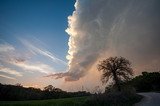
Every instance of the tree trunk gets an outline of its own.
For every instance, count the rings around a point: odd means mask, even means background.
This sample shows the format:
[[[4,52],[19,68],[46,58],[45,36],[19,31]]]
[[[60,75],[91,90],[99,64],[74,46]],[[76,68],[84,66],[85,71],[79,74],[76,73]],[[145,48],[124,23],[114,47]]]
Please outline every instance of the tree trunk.
[[[119,81],[117,76],[115,72],[113,72],[114,80],[117,87],[118,91],[121,91],[121,89]]]

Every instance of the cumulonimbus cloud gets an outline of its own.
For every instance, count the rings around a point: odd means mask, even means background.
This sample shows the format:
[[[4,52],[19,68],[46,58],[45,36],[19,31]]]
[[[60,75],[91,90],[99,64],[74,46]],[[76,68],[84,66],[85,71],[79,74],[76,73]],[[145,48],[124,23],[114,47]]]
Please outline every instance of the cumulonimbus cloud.
[[[123,0],[119,0],[115,1],[111,0],[77,0],[75,4],[75,10],[72,15],[68,17],[68,27],[66,31],[69,35],[69,43],[68,41],[69,48],[67,57],[68,61],[69,70],[65,73],[60,73],[49,76],[53,76],[57,78],[65,78],[65,80],[70,81],[77,80],[82,77],[88,72],[95,62],[97,62],[100,58],[117,55],[118,56],[122,56],[128,58],[134,64],[134,68],[140,71],[144,71],[144,69],[153,69],[150,67],[155,67],[159,68],[160,58],[160,46],[159,48],[160,42],[160,30],[159,32],[160,24],[160,8],[159,4],[160,4],[159,0],[140,0],[142,1],[134,0],[128,0],[130,1]],[[146,68],[143,67],[146,66]]]

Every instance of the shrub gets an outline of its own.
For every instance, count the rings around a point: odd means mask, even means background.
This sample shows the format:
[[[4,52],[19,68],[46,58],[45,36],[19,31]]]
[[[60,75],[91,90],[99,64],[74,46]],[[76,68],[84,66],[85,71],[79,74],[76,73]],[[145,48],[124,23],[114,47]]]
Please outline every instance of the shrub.
[[[117,105],[115,106],[119,105],[117,106],[121,105],[119,106],[124,105],[122,106],[127,105],[132,105],[137,102],[141,100],[142,97],[136,94],[135,89],[133,87],[129,86],[124,86],[123,85],[122,90],[121,92],[114,90],[114,86],[111,87],[111,88],[104,93],[102,94],[96,94],[92,96],[92,97],[87,100],[85,105],[88,106],[86,105],[99,106],[112,106]]]

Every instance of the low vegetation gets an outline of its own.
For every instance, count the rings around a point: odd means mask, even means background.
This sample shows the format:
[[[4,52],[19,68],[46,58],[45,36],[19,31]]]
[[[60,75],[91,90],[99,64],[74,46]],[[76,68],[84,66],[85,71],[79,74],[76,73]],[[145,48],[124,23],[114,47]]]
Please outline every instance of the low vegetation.
[[[142,98],[142,96],[135,94],[132,93],[132,94],[125,92],[109,92],[111,93],[107,93],[95,95],[88,99],[86,103],[86,106],[131,106],[136,103],[140,101]]]
[[[0,101],[0,106],[83,106],[85,102],[88,98],[89,97],[87,97],[83,96],[85,97],[77,97],[71,98],[55,99],[43,100],[39,100],[23,101]]]

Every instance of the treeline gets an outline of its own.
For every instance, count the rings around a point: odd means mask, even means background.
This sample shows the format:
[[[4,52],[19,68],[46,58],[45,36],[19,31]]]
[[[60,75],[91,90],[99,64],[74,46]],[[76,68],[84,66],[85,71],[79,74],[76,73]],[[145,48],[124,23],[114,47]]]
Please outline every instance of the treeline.
[[[62,90],[58,88],[56,88],[51,85],[49,85],[42,90],[38,88],[34,88],[32,87],[26,88],[20,85],[21,84],[13,85],[8,85],[0,84],[0,100],[3,101],[10,101],[27,100],[36,100],[51,99],[66,98],[70,97],[74,97],[87,96],[91,95],[90,93],[85,91],[71,92],[67,92]]]
[[[125,82],[121,82],[120,85],[123,91],[124,90],[132,90],[133,93],[133,91],[138,92],[153,92],[151,91],[156,92],[156,91],[160,92],[160,72],[142,72],[142,74],[131,79]],[[112,91],[116,90],[116,85],[114,84],[110,84],[110,85],[106,87],[106,91],[104,92],[114,92]]]
[[[138,92],[145,92],[156,91],[160,91],[160,72],[149,72],[151,73],[147,72],[142,72],[142,75],[137,76],[130,81],[128,83],[132,85],[136,90]]]

